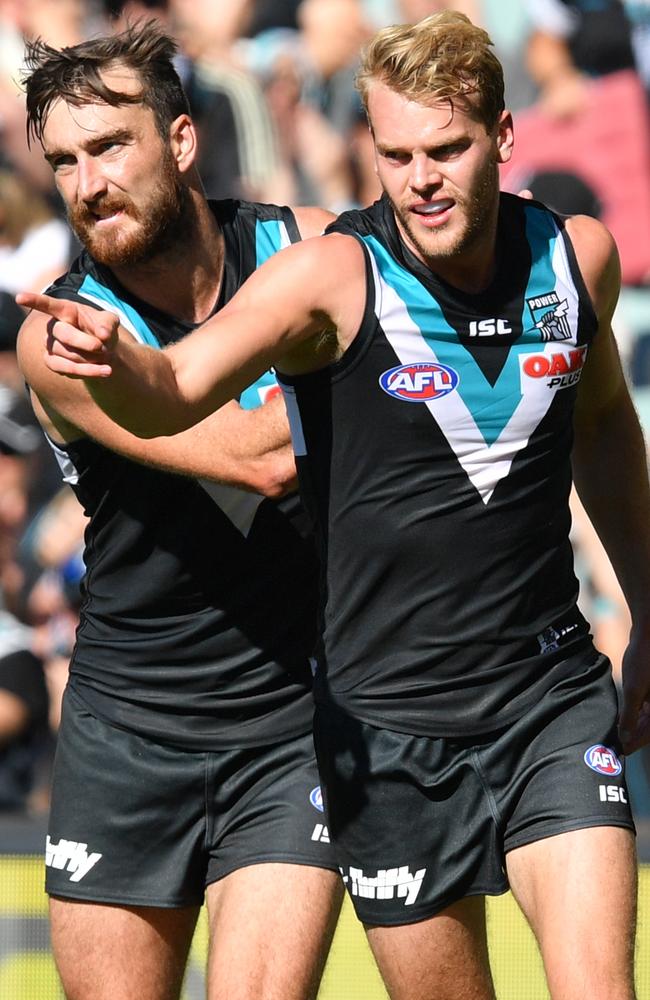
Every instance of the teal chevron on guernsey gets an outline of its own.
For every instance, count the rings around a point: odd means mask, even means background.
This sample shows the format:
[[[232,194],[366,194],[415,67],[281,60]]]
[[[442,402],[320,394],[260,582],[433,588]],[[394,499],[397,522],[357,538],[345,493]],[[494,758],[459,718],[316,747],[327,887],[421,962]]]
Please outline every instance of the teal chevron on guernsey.
[[[524,377],[526,359],[534,354],[566,355],[568,371],[571,351],[575,353],[578,312],[578,293],[572,278],[565,248],[554,221],[536,209],[528,210],[526,235],[531,247],[532,265],[525,292],[520,342],[502,348],[508,354],[496,381],[491,384],[444,315],[441,305],[416,276],[400,264],[372,234],[361,237],[369,253],[375,279],[377,320],[402,365],[432,362],[450,368],[458,382],[453,392],[424,402],[484,503],[488,503],[498,482],[509,474],[515,455],[523,449],[547,412],[555,393],[543,380]],[[569,337],[562,342],[546,341],[533,309],[533,303],[546,300],[558,303],[567,312]]]
[[[285,223],[280,220],[258,220],[256,224],[256,267],[258,268],[276,252],[289,246],[291,242]]]
[[[495,384],[491,386],[469,351],[458,339],[457,331],[447,322],[439,305],[415,275],[400,266],[373,236],[368,236],[363,239],[373,252],[382,279],[395,290],[415,327],[419,330],[423,341],[428,347],[427,355],[413,360],[427,360],[435,345],[435,360],[453,369],[459,377],[458,391],[484,441],[488,446],[496,442],[508,424],[522,399],[519,356],[539,349],[540,338],[538,333],[534,344],[530,342],[511,346],[507,359]],[[490,406],[485,406],[486,396],[490,401]]]

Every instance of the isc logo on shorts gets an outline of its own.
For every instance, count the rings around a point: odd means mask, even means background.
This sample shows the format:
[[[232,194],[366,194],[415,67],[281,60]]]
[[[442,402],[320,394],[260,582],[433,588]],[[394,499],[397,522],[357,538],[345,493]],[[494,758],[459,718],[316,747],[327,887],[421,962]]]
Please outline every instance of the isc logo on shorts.
[[[614,751],[603,745],[593,745],[584,753],[584,760],[588,767],[598,773],[609,776],[618,776],[622,771],[622,765]]]
[[[459,376],[452,368],[438,363],[426,362],[398,366],[383,373],[379,379],[380,386],[390,396],[404,401],[416,403],[428,402],[446,395],[453,391],[459,383]]]

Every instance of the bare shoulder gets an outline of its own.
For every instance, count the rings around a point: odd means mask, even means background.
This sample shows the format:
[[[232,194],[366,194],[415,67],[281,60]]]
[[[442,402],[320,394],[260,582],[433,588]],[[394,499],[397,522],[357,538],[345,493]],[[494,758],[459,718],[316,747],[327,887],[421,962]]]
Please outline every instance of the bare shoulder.
[[[47,317],[36,311],[32,311],[27,316],[22,325],[18,335],[16,347],[18,362],[26,381],[33,385],[34,380],[38,380],[40,373],[46,371],[44,360],[47,342]]]
[[[567,220],[566,229],[575,251],[578,264],[585,284],[599,316],[613,311],[620,288],[620,262],[617,246],[611,233],[601,222],[588,216],[576,215]]]
[[[298,207],[293,210],[294,214],[302,239],[306,239],[323,234],[326,227],[336,219],[335,214],[327,210],[313,206]]]

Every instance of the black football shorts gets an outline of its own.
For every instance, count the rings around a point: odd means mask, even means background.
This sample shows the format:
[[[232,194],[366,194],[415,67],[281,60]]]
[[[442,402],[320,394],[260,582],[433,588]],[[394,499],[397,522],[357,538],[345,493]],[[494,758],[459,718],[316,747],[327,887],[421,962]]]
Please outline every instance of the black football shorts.
[[[341,709],[319,705],[316,712],[315,737],[331,836],[346,886],[359,918],[368,925],[394,925],[421,921],[468,895],[499,895],[508,889],[504,857],[509,850],[563,832],[601,825],[633,828],[616,728],[617,698],[607,659],[591,651],[574,671],[555,686],[517,722],[489,736],[466,738],[427,738],[376,728],[344,714]]]
[[[286,862],[336,870],[325,821],[311,733],[273,746],[197,753],[163,745],[107,724],[93,716],[76,693],[67,689],[54,767],[51,810],[46,848],[46,891],[60,897],[136,906],[176,907],[202,903],[205,886],[241,867],[266,862]]]

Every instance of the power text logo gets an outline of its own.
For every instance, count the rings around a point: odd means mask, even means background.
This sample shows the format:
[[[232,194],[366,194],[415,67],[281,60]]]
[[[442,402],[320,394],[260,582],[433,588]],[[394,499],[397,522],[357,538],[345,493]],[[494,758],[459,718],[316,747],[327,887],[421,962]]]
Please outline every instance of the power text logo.
[[[539,296],[527,299],[527,303],[531,313],[535,327],[539,332],[542,341],[562,341],[571,339],[571,330],[568,318],[568,300],[560,300],[556,292],[552,291]]]

